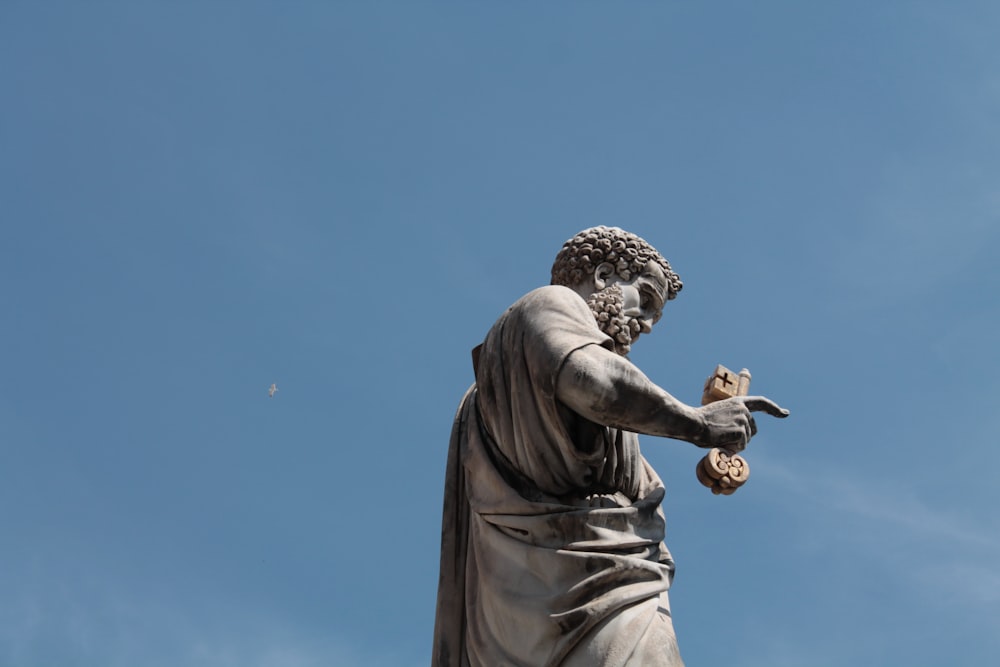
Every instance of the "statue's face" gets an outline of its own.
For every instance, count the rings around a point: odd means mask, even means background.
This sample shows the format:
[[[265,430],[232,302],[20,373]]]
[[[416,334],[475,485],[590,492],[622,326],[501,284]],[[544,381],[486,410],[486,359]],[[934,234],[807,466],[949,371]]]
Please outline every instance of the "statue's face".
[[[600,290],[612,285],[618,285],[622,292],[623,300],[623,314],[627,319],[638,321],[639,331],[632,334],[633,341],[641,334],[650,332],[654,324],[660,320],[668,295],[668,285],[665,273],[657,262],[649,261],[639,275],[632,276],[627,281],[621,278],[606,264],[599,267],[595,275],[595,284]]]
[[[611,264],[605,263],[596,269],[590,281],[575,287],[577,293],[586,300],[597,321],[598,327],[614,341],[616,352],[627,355],[638,336],[651,331],[653,326],[661,317],[663,308],[668,296],[668,282],[663,269],[655,262],[649,262],[638,275],[631,275],[627,278],[618,275]]]

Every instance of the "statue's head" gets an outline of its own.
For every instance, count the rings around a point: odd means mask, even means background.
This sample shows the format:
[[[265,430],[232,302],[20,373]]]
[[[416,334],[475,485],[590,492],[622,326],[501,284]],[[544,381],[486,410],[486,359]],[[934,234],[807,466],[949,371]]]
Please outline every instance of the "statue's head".
[[[662,310],[666,302],[675,298],[684,285],[666,259],[642,238],[618,228],[600,226],[582,231],[566,242],[557,256],[552,268],[552,284],[571,288],[587,301],[594,313],[600,328],[612,338],[619,353],[627,354],[633,342],[640,334],[649,332],[662,315]]]

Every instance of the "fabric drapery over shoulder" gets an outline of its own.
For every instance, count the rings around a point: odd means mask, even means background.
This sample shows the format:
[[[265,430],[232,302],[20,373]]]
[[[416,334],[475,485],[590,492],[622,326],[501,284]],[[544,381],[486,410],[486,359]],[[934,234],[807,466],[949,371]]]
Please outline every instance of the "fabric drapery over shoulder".
[[[491,329],[479,354],[476,384],[465,395],[454,422],[448,456],[442,535],[442,551],[433,661],[434,667],[557,666],[680,665],[666,598],[674,565],[663,543],[662,483],[639,452],[637,436],[588,422],[560,404],[555,395],[556,378],[571,353],[590,344],[612,349],[611,340],[598,329],[586,303],[570,289],[552,286],[532,291],[510,308]]]
[[[550,286],[534,290],[511,307],[492,328],[482,346],[476,382],[483,425],[502,454],[541,491],[557,496],[600,487],[634,496],[640,469],[637,438],[633,434],[619,439],[618,434],[575,415],[557,401],[555,394],[557,376],[571,353],[590,344],[613,350],[613,340],[598,328],[594,317],[586,303],[567,287]],[[609,447],[608,437],[621,440]]]

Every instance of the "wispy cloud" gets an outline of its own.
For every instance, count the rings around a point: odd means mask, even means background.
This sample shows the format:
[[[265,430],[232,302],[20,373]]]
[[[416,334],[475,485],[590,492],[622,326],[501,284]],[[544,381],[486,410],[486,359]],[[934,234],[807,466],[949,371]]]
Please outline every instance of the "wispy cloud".
[[[780,478],[784,484],[798,493],[826,500],[829,510],[850,513],[867,521],[906,532],[923,539],[946,540],[951,543],[986,546],[1000,551],[1000,533],[983,532],[982,527],[963,516],[956,516],[930,507],[918,498],[912,490],[883,480],[860,480],[842,474],[812,475],[806,480],[788,468],[770,461],[767,472]]]
[[[969,606],[990,606],[1000,602],[1000,570],[995,566],[1000,560],[1000,522],[975,506],[962,514],[933,507],[910,488],[894,482],[851,474],[827,467],[827,472],[806,478],[782,463],[759,457],[755,461],[755,471],[770,478],[772,484],[783,487],[785,495],[796,498],[795,503],[783,503],[784,507],[806,508],[817,524],[829,527],[848,526],[853,528],[828,530],[829,540],[841,543],[846,540],[861,544],[855,552],[880,561],[889,575],[909,580],[909,584],[920,584],[913,589],[930,592],[938,598]],[[900,559],[901,553],[909,554],[910,558]]]

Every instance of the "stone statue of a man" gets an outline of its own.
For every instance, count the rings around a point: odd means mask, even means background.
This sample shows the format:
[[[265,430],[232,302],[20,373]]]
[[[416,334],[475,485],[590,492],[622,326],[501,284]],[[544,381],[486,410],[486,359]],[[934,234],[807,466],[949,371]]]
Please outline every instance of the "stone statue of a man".
[[[464,397],[454,422],[447,465],[440,574],[433,655],[433,667],[557,666],[562,667],[682,666],[667,600],[674,564],[664,543],[663,484],[639,451],[637,433],[684,440],[700,447],[741,451],[756,431],[753,410],[786,417],[787,412],[765,397],[737,397],[699,407],[687,406],[650,381],[626,356],[637,337],[649,332],[683,285],[667,261],[643,239],[617,228],[598,227],[582,231],[564,245],[552,269],[552,284],[527,293],[502,315],[473,353],[476,381]]]

